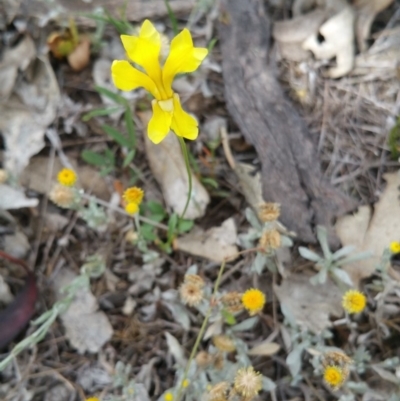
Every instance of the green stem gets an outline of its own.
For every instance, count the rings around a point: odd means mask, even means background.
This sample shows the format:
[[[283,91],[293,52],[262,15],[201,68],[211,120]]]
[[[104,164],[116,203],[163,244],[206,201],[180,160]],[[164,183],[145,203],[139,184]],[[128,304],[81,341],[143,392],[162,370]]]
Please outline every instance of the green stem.
[[[192,362],[197,352],[199,346],[204,334],[209,319],[213,308],[213,304],[217,293],[222,276],[226,264],[226,260],[224,260],[221,265],[218,274],[217,280],[216,280],[212,296],[210,301],[210,305],[207,311],[203,322],[193,348],[190,355],[189,359],[186,365],[182,380],[181,379],[180,385],[177,396],[177,401],[180,401],[182,394],[183,388],[183,384],[186,379]]]
[[[192,175],[189,160],[187,148],[185,142],[183,138],[179,136],[177,136],[179,140],[183,156],[184,156],[185,164],[188,176],[188,182],[189,188],[188,195],[185,207],[183,212],[180,218],[183,219],[189,205],[192,193]]]

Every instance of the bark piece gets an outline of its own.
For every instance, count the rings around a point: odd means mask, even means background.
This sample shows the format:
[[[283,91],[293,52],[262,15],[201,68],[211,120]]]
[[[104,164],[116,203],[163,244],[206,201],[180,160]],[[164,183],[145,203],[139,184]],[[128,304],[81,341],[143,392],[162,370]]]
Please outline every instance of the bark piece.
[[[306,126],[293,106],[286,98],[277,80],[273,63],[269,63],[269,45],[271,25],[264,11],[261,0],[251,0],[247,2],[240,0],[223,0],[219,27],[223,60],[223,72],[228,109],[247,140],[255,146],[262,164],[262,176],[263,196],[266,201],[279,202],[282,206],[282,222],[297,233],[302,241],[315,242],[313,224],[321,224],[327,227],[332,245],[337,245],[338,241],[332,228],[332,218],[353,209],[355,203],[324,181],[321,173],[316,150]]]

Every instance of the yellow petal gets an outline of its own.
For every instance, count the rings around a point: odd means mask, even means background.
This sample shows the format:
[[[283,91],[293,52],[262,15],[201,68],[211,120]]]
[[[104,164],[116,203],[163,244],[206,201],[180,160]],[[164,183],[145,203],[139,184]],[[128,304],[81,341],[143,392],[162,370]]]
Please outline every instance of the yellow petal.
[[[174,94],[174,109],[172,121],[171,125],[171,129],[174,131],[176,135],[192,140],[196,139],[198,135],[198,124],[196,119],[184,111],[181,106],[179,96],[176,94]]]
[[[135,89],[139,87],[142,87],[149,91],[156,98],[159,94],[158,90],[155,84],[150,77],[138,70],[133,67],[128,61],[122,60],[123,61],[117,60],[112,62],[111,70],[112,78],[115,86],[119,89],[125,91],[130,91]]]
[[[189,30],[185,28],[182,32],[175,37],[171,42],[170,52],[163,69],[163,83],[169,97],[172,93],[168,91],[171,87],[174,76],[180,73],[188,73],[196,70],[207,55],[209,51],[205,48],[194,48],[192,38]]]
[[[171,127],[172,112],[167,112],[162,109],[158,103],[157,100],[153,100],[152,103],[153,115],[149,122],[147,130],[149,138],[153,143],[157,144],[161,142],[165,138],[169,132]]]
[[[161,70],[159,62],[159,57],[161,46],[161,41],[159,32],[154,27],[149,20],[145,20],[141,28],[139,37],[126,35],[121,35],[121,39],[125,50],[129,58],[135,63],[141,66],[155,83],[160,84],[161,80]]]

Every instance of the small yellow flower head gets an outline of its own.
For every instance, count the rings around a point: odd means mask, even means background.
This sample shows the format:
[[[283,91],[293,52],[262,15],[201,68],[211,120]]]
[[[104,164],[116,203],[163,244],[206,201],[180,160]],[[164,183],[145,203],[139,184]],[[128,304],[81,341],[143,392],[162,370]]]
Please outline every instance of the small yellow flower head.
[[[277,230],[273,229],[274,230],[269,230],[264,232],[261,237],[259,243],[260,249],[261,247],[264,251],[269,252],[278,248],[281,246],[281,238],[280,234]]]
[[[138,206],[142,202],[144,194],[144,192],[141,188],[137,187],[131,187],[127,189],[126,189],[123,194],[123,198],[127,204],[132,203],[136,203]]]
[[[8,179],[9,176],[7,171],[4,169],[0,169],[0,184],[1,184],[5,183]]]
[[[91,398],[87,398],[86,401],[100,401],[99,398],[95,397],[89,397]]]
[[[58,206],[64,208],[70,208],[74,203],[76,198],[76,194],[72,188],[57,184],[52,188],[52,189],[49,194],[49,196],[50,200]]]
[[[125,207],[125,211],[129,214],[132,215],[136,214],[139,210],[139,207],[137,203],[131,202],[132,203],[128,203]]]
[[[241,312],[244,308],[242,301],[242,295],[244,294],[234,291],[226,293],[222,296],[220,300],[221,300],[222,304],[226,310],[228,312],[233,314]]]
[[[212,340],[216,348],[221,351],[226,352],[232,352],[236,350],[236,346],[234,342],[229,336],[225,335],[216,335],[212,337]]]
[[[390,243],[390,250],[393,254],[397,254],[400,253],[400,242],[395,241]]]
[[[190,382],[188,379],[185,379],[182,383],[182,387],[185,388],[187,388],[189,386]]]
[[[207,395],[207,400],[210,401],[227,401],[228,397],[228,391],[230,387],[230,386],[229,382],[225,381],[216,384],[210,389]]]
[[[73,186],[76,182],[77,178],[76,174],[72,169],[64,168],[58,173],[57,178],[58,182],[62,185],[69,187]]]
[[[195,306],[199,304],[202,300],[203,298],[203,288],[200,287],[196,284],[190,282],[184,281],[185,282],[181,285],[179,290],[181,299],[184,304],[188,304],[190,306]]]
[[[262,310],[266,302],[266,298],[265,296],[260,290],[252,288],[253,289],[248,289],[242,296],[242,302],[243,306],[247,309],[250,315],[252,316],[256,314]]]
[[[262,388],[262,377],[260,373],[255,371],[251,365],[250,367],[244,368],[239,369],[235,377],[234,384],[234,388],[236,392],[247,400],[249,400],[256,396]]]
[[[329,365],[325,367],[323,375],[325,383],[334,390],[336,390],[342,386],[346,379],[342,368],[336,365]]]
[[[364,294],[356,290],[349,290],[343,295],[342,300],[342,305],[345,310],[350,314],[355,313],[359,313],[363,311],[365,309],[366,305],[366,298]]]
[[[165,401],[173,401],[174,399],[174,394],[173,396],[172,392],[169,391],[165,393],[164,398]]]
[[[174,131],[176,135],[192,140],[196,139],[198,135],[198,123],[196,119],[182,109],[179,95],[172,90],[172,83],[176,75],[194,72],[200,65],[208,53],[208,49],[194,47],[190,31],[185,28],[171,41],[169,53],[162,67],[160,63],[160,55],[162,51],[162,39],[160,34],[149,20],[145,20],[142,25],[138,36],[121,35],[121,41],[130,61],[140,66],[144,71],[135,68],[127,60],[115,60],[111,67],[111,73],[114,84],[119,90],[130,91],[142,87],[152,94],[154,98],[152,105],[153,114],[148,124],[147,131],[148,137],[153,143],[158,144],[166,137],[170,130]]]
[[[274,221],[278,219],[280,215],[280,204],[276,203],[264,203],[259,206],[259,217],[262,222],[269,222]]]

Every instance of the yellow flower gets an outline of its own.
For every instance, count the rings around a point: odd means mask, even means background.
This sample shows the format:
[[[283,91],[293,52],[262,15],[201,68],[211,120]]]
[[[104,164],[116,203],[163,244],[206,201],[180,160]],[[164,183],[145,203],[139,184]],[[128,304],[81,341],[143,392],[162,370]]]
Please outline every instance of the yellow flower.
[[[235,377],[234,384],[234,388],[236,392],[247,400],[249,400],[256,396],[262,388],[262,378],[260,373],[255,371],[251,365],[250,367],[244,368],[240,368]]]
[[[397,254],[400,253],[400,242],[395,241],[390,243],[390,250],[393,254]]]
[[[262,310],[266,301],[266,297],[265,296],[260,290],[252,288],[252,289],[247,290],[242,296],[242,302],[243,306],[247,309],[250,315],[254,315]]]
[[[164,396],[164,400],[167,401],[173,401],[174,399],[174,397],[172,393],[170,392],[166,392]]]
[[[123,198],[128,204],[131,203],[136,203],[138,206],[141,203],[144,195],[144,191],[141,188],[137,187],[130,187],[125,190],[123,194]]]
[[[185,388],[187,388],[189,386],[190,382],[188,379],[185,379],[182,383],[182,387]]]
[[[95,397],[89,397],[91,398],[87,398],[86,401],[100,401],[99,398]]]
[[[77,179],[77,175],[72,169],[64,168],[58,173],[57,177],[58,181],[61,185],[68,186],[73,186]]]
[[[349,313],[359,313],[363,311],[366,305],[366,298],[364,294],[356,290],[349,290],[343,295],[342,300],[342,305],[345,310]]]
[[[149,20],[145,20],[142,25],[138,36],[121,35],[121,41],[130,60],[141,67],[145,71],[143,72],[133,67],[127,60],[117,60],[112,63],[111,70],[112,78],[116,87],[121,90],[128,91],[143,87],[152,94],[155,98],[152,102],[153,115],[148,124],[147,131],[150,140],[156,144],[160,143],[172,129],[176,135],[189,139],[196,139],[198,134],[198,124],[196,120],[182,109],[179,96],[172,89],[172,81],[177,74],[188,73],[195,71],[207,55],[208,50],[204,48],[195,48],[189,30],[185,29],[174,38],[171,42],[169,55],[161,69],[159,58],[161,47],[161,39],[160,34]]]
[[[324,380],[331,388],[335,390],[339,388],[344,382],[346,380],[346,376],[343,372],[342,368],[338,366],[334,365],[329,365],[324,368]]]
[[[139,207],[137,203],[131,202],[132,203],[128,203],[125,207],[125,211],[129,214],[133,215],[137,213],[139,209]]]

